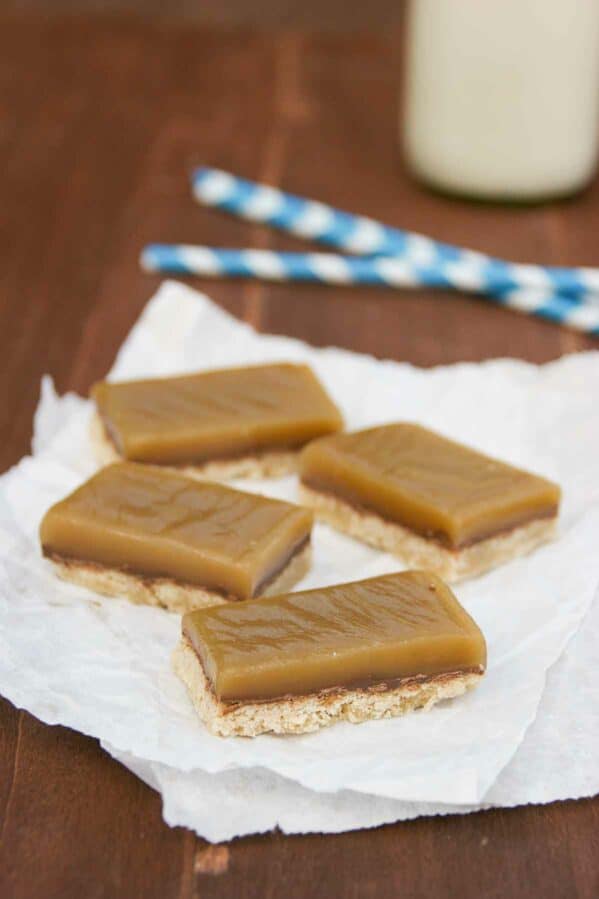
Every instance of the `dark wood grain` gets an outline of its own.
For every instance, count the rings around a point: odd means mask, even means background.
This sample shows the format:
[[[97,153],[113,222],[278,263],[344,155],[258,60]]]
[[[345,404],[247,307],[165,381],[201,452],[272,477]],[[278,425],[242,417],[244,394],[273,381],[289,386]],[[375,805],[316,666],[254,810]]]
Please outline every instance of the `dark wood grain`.
[[[296,242],[194,205],[190,198],[186,174],[196,162],[214,164],[446,239],[525,261],[598,264],[599,186],[571,203],[527,209],[483,207],[439,198],[420,189],[404,173],[397,149],[398,40],[383,37],[220,31],[111,19],[47,19],[6,15],[0,21],[0,319],[3,388],[0,464],[6,468],[27,451],[41,374],[51,372],[59,388],[83,391],[107,370],[118,347],[158,283],[138,270],[138,251],[147,240],[182,240],[231,245],[302,246]],[[48,728],[3,700],[0,704],[0,895],[18,899],[34,897],[285,897],[506,896],[592,899],[599,894],[599,804],[598,800],[418,821],[337,836],[286,837],[277,833],[214,848],[180,828],[171,830],[162,823],[159,797],[101,751],[95,741],[60,727]],[[387,291],[196,282],[228,310],[262,329],[425,365],[509,354],[539,362],[594,345],[591,340],[467,297],[418,292],[397,295]]]
[[[164,22],[180,21],[215,25],[258,26],[263,29],[282,28],[307,28],[339,32],[366,29],[377,30],[397,23],[400,19],[403,0],[371,0],[367,3],[349,3],[345,0],[321,0],[317,3],[298,0],[200,0],[171,0],[167,3],[162,0],[2,0],[3,8],[18,12],[41,12],[47,16],[68,12],[80,15],[92,13],[116,13],[145,18],[158,18]]]

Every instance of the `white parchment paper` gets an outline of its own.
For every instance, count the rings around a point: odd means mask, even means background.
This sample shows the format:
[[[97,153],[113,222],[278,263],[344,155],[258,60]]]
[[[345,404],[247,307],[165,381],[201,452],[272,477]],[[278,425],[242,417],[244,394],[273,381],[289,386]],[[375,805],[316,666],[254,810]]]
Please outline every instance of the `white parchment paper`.
[[[508,360],[424,370],[332,349],[316,350],[290,339],[257,335],[189,288],[168,281],[151,301],[118,355],[111,377],[119,378],[189,371],[223,365],[286,359],[309,361],[339,404],[350,428],[399,419],[418,421],[481,449],[555,479],[565,488],[560,540],[456,589],[459,597],[484,630],[489,646],[489,672],[477,691],[426,713],[356,726],[340,724],[309,736],[224,740],[210,736],[198,722],[181,684],[170,671],[169,656],[180,631],[177,617],[155,609],[137,607],[118,599],[105,599],[56,580],[37,549],[37,530],[43,511],[94,470],[87,435],[90,408],[76,396],[58,399],[47,381],[36,417],[34,452],[0,480],[0,691],[15,703],[51,723],[62,723],[101,738],[109,750],[164,793],[166,821],[187,824],[213,840],[281,824],[289,829],[340,829],[485,802],[540,801],[519,798],[507,772],[496,780],[517,749],[536,714],[547,674],[589,609],[599,581],[599,422],[595,413],[599,391],[599,353],[579,354],[544,367]],[[314,565],[302,588],[398,569],[397,561],[317,525]],[[295,498],[296,481],[247,482],[241,486],[280,497]],[[260,794],[259,813],[240,802]],[[561,707],[553,714],[551,733],[562,726]],[[215,801],[208,820],[205,812],[207,796]],[[289,789],[298,798],[290,810]]]
[[[459,806],[442,803],[416,803],[342,790],[332,793],[311,791],[264,768],[240,769],[219,774],[208,774],[202,771],[182,772],[167,766],[138,759],[104,744],[107,750],[162,795],[164,819],[171,825],[187,826],[214,842],[278,827],[288,833],[322,832],[329,833],[372,827],[425,815],[467,813],[491,807],[505,807],[593,796],[599,792],[599,681],[596,676],[599,639],[599,603],[596,599],[580,628],[548,675],[547,683],[536,717],[513,758],[503,770],[480,804]]]

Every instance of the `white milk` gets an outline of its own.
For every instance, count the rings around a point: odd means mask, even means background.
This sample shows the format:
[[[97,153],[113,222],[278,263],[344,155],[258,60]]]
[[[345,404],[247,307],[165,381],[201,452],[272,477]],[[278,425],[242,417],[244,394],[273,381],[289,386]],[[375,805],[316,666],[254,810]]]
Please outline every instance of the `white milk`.
[[[407,40],[406,103],[401,139],[409,163],[415,174],[438,188],[483,198],[524,200],[570,194],[583,186],[591,178],[596,164],[599,117],[599,0],[411,0],[408,16]]]

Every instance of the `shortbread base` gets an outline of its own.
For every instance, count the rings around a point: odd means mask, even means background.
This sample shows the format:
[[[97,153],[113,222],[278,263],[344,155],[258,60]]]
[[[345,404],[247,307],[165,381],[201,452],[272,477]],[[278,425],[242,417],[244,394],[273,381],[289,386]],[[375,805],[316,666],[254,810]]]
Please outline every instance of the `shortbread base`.
[[[243,601],[202,587],[181,583],[169,578],[145,576],[97,564],[77,560],[63,559],[54,556],[50,558],[56,574],[61,578],[105,596],[126,598],[133,603],[160,607],[172,612],[182,614],[198,609]],[[311,547],[309,543],[300,552],[296,553],[286,566],[259,596],[268,596],[289,591],[309,570],[311,559]]]
[[[198,480],[225,481],[237,478],[272,478],[284,476],[296,472],[299,451],[287,450],[275,450],[257,454],[250,454],[234,458],[213,460],[199,465],[159,465],[166,470],[172,470]],[[103,423],[98,415],[94,413],[90,428],[90,438],[97,463],[102,467],[115,462],[124,460],[107,436]]]
[[[384,519],[376,514],[358,509],[338,498],[301,484],[300,489],[300,502],[314,510],[317,518],[333,527],[374,547],[395,555],[410,567],[430,569],[451,584],[479,575],[507,561],[530,552],[539,545],[550,540],[556,534],[556,517],[533,520],[502,534],[482,540],[458,550],[451,550],[432,540],[427,539],[399,524]]]
[[[383,684],[361,689],[331,689],[301,696],[254,702],[222,702],[216,698],[206,677],[199,658],[188,640],[184,636],[172,654],[173,669],[186,686],[197,713],[210,732],[222,737],[239,736],[253,737],[263,733],[295,734],[312,732],[339,721],[359,723],[369,720],[399,716],[419,709],[426,711],[439,701],[456,697],[476,686],[484,674],[483,670],[446,673],[424,678],[407,678],[404,682],[392,687]]]

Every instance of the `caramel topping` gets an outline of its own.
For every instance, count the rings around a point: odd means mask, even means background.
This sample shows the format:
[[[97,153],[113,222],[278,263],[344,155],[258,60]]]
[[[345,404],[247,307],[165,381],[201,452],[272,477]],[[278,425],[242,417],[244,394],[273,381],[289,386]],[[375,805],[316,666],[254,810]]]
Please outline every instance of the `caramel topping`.
[[[301,453],[300,468],[302,481],[315,489],[335,494],[344,500],[455,548],[467,545],[537,518],[556,516],[560,498],[560,488],[547,480],[486,456],[417,425],[400,423],[319,439]]]
[[[122,456],[133,461],[175,465],[190,464],[272,450],[296,449],[314,438],[337,431],[343,426],[340,414],[309,367],[303,365],[278,364],[212,371],[187,376],[116,383],[102,382],[95,385],[91,393],[108,435]]]
[[[169,577],[179,582],[202,586],[239,599],[253,597],[309,538],[313,518],[308,511],[287,503],[237,491],[219,484],[194,480],[159,468],[131,463],[117,463],[102,470],[46,513],[40,528],[40,538],[45,554],[120,568],[151,577]]]
[[[352,688],[408,678],[466,670],[483,670],[486,664],[486,645],[482,633],[448,588],[434,573],[410,571],[341,585],[256,600],[234,608],[224,606],[190,613],[183,617],[182,630],[196,652],[217,698],[224,700],[257,700],[304,694],[330,688]]]

